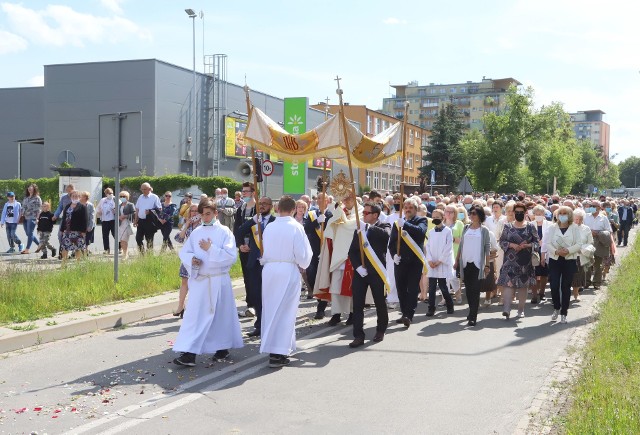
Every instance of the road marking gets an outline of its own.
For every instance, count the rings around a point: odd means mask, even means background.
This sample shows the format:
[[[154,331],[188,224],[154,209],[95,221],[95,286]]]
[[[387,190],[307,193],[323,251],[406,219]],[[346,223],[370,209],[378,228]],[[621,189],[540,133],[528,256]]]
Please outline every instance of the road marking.
[[[113,423],[116,419],[124,417],[133,412],[157,404],[161,401],[168,400],[179,394],[183,394],[184,390],[190,389],[201,384],[206,383],[224,375],[231,371],[235,371],[262,359],[267,359],[266,355],[258,354],[243,361],[216,372],[180,385],[177,390],[161,397],[149,399],[126,407],[110,415],[70,430],[68,434],[82,434],[108,423]],[[189,394],[179,399],[157,408],[138,417],[131,417],[132,419],[112,427],[106,431],[99,431],[104,434],[115,434],[145,422],[152,418],[185,405],[203,397],[203,392]],[[334,340],[342,335],[337,333],[317,338],[328,331],[334,331],[338,327],[331,328],[321,328],[317,331],[307,335],[296,342],[300,345],[296,351],[297,353]],[[207,387],[202,391],[214,391],[241,379],[248,377],[265,368],[264,364],[255,366],[214,383]],[[375,320],[375,316],[365,319],[365,325]],[[342,326],[338,329],[342,330],[346,326]]]

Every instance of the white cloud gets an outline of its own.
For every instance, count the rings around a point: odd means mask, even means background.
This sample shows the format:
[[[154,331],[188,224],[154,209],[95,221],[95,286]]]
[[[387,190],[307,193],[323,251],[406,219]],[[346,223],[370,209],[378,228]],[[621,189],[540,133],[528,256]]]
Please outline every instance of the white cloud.
[[[23,38],[18,35],[6,31],[0,30],[0,55],[15,52],[24,51],[28,46],[28,42]]]
[[[6,13],[8,21],[14,31],[33,43],[45,45],[62,46],[70,45],[82,48],[87,43],[120,42],[131,38],[150,39],[150,33],[133,22],[123,17],[104,17],[78,12],[67,6],[55,5],[49,5],[43,10],[28,9],[20,4],[2,3],[1,8]]]
[[[123,14],[123,9],[122,11],[121,3],[123,3],[123,0],[100,0],[102,5],[107,9],[112,12],[119,15]]]
[[[384,25],[385,24],[390,25],[398,25],[403,24],[401,25],[407,24],[407,21],[405,20],[401,20],[397,18],[393,17],[389,17],[383,20]]]
[[[44,86],[44,75],[37,75],[35,76],[30,78],[27,82],[28,85],[31,86]]]

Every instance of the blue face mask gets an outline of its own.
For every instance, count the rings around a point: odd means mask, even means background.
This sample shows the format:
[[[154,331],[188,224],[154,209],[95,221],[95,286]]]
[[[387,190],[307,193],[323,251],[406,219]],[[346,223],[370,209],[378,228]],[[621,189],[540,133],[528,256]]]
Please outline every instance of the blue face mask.
[[[593,214],[595,212],[595,208],[593,207],[587,207],[585,211],[590,214]]]
[[[608,207],[605,209],[607,213],[611,213],[612,209],[611,207]]]
[[[431,201],[430,200],[429,205],[434,207],[436,206],[436,202],[435,201]]]
[[[210,222],[207,222],[209,223],[203,221],[202,224],[204,226],[211,226],[215,224],[216,220],[215,216]]]
[[[564,224],[568,222],[568,216],[566,215],[559,215],[558,218],[559,222]]]
[[[253,197],[248,196],[250,197],[242,197],[242,201],[245,203],[248,203],[251,199]]]
[[[457,215],[459,220],[464,220],[465,216],[465,214],[463,213],[458,213],[458,215]]]
[[[472,205],[473,204],[464,204],[465,209],[468,211],[469,211]]]

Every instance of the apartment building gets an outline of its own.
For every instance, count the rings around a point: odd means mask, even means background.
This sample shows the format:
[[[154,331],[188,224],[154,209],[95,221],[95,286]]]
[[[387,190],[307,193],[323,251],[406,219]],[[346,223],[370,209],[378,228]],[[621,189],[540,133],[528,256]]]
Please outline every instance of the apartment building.
[[[570,115],[574,130],[577,139],[590,139],[593,143],[599,147],[607,162],[609,159],[610,132],[610,126],[603,119],[604,111],[599,110],[593,110],[579,111],[575,113],[570,113]]]
[[[384,163],[377,167],[360,170],[357,182],[360,189],[363,190],[367,187],[377,190],[383,193],[398,191],[400,186],[402,165],[402,157],[398,155],[387,159]],[[405,192],[417,190],[420,183],[420,168],[422,164],[422,148],[426,141],[427,130],[415,125],[408,124],[406,140],[405,183]],[[363,105],[352,105],[347,103],[344,107],[345,117],[360,126],[361,131],[369,137],[373,137],[396,122],[401,122],[400,119],[375,110],[370,109]],[[335,115],[339,110],[339,105],[328,105],[328,112]],[[325,110],[326,104],[322,102],[309,107],[319,110]]]

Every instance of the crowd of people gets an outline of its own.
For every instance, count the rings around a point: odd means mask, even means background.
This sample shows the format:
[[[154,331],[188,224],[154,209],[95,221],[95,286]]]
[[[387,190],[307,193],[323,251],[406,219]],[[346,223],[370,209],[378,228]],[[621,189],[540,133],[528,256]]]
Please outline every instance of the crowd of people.
[[[428,304],[426,317],[434,316],[441,305],[451,315],[462,302],[463,289],[468,303],[467,327],[477,326],[479,307],[500,303],[505,321],[512,319],[512,304],[516,304],[516,320],[525,318],[527,301],[535,305],[550,298],[553,306],[551,320],[567,323],[571,300],[578,301],[584,288],[600,289],[620,247],[627,246],[630,228],[637,223],[638,206],[635,198],[597,198],[551,195],[529,195],[522,191],[514,195],[482,194],[469,195],[387,194],[371,191],[359,198],[351,193],[339,199],[321,193],[313,197],[303,196],[297,201],[285,196],[276,201],[264,196],[257,201],[253,184],[245,182],[238,201],[219,198],[202,199],[195,214],[201,217],[181,251],[183,287],[191,293],[198,287],[198,306],[191,311],[181,292],[178,314],[185,316],[174,350],[182,353],[173,362],[192,367],[198,354],[214,353],[214,360],[226,359],[230,349],[242,346],[238,315],[256,318],[248,337],[261,338],[261,352],[269,353],[269,367],[281,367],[289,364],[289,356],[295,349],[295,322],[300,296],[317,300],[315,319],[325,319],[330,308],[329,327],[342,322],[353,327],[353,340],[348,345],[353,349],[365,344],[364,311],[366,304],[374,305],[378,319],[373,342],[383,341],[389,322],[389,312],[399,311],[395,323],[410,328],[420,299]],[[238,313],[228,299],[233,298],[228,271],[238,256],[241,264],[246,292],[247,311]],[[223,226],[221,217],[225,208],[236,210],[229,214]],[[224,319],[225,327],[217,323],[217,317]]]

